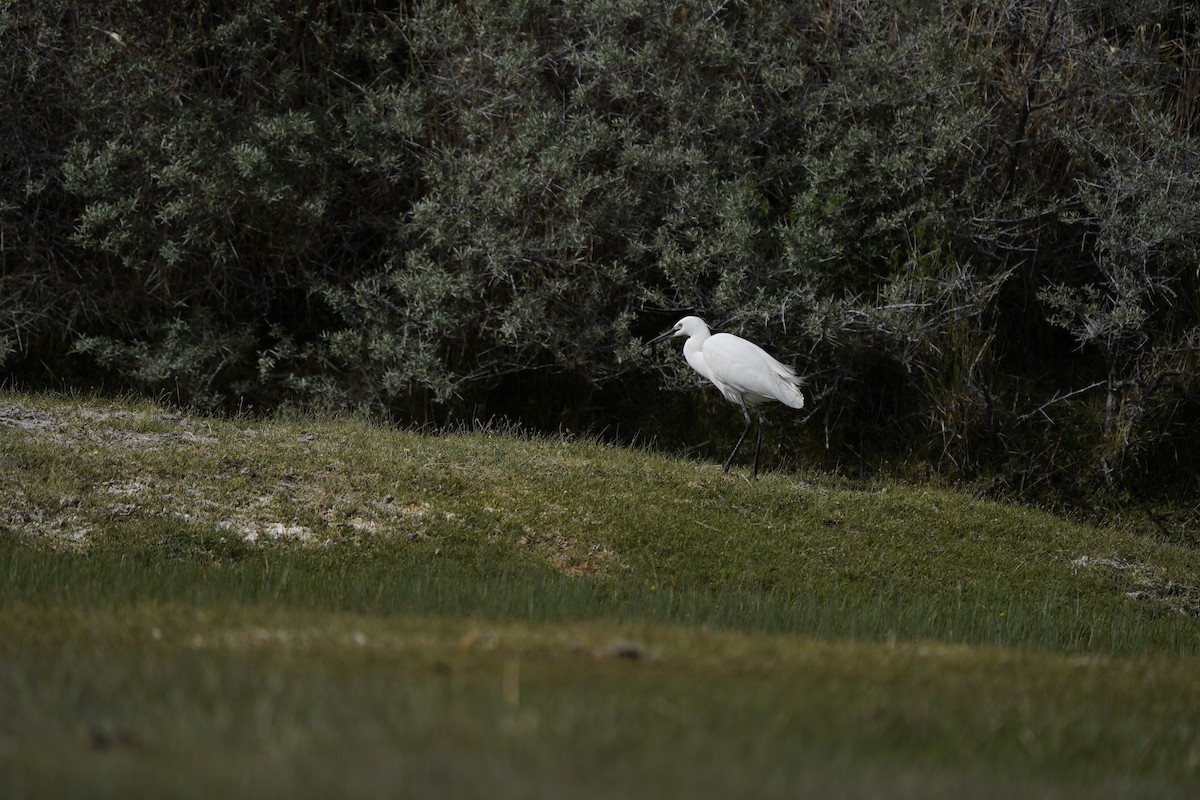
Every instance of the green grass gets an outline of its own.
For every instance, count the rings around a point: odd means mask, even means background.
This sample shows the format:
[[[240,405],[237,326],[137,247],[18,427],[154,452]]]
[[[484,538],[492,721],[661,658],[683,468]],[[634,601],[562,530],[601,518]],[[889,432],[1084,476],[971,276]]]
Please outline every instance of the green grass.
[[[151,406],[0,394],[0,762],[0,792],[4,797],[170,795],[558,797],[899,796],[1191,797],[1200,789],[1200,561],[1195,550],[1136,529],[1100,529],[942,489],[898,484],[855,485],[821,474],[767,474],[754,483],[711,464],[572,439],[532,439],[492,432],[425,436],[349,420],[228,420],[185,418]]]

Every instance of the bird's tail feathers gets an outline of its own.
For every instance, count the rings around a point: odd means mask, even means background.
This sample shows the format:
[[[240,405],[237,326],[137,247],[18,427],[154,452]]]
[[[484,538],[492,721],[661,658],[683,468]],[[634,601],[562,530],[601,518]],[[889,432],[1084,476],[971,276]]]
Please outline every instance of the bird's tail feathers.
[[[799,387],[800,379],[791,368],[784,367],[779,373],[780,390],[778,398],[784,404],[795,409],[804,408],[805,398]]]
[[[795,409],[800,409],[804,407],[805,399],[804,395],[795,384],[789,382],[787,391],[783,393],[780,399],[785,405]]]

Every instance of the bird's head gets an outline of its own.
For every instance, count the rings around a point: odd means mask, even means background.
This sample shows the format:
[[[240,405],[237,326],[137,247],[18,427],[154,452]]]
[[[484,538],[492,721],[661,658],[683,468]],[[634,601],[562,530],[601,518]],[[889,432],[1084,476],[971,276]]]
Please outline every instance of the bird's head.
[[[695,316],[686,316],[678,321],[669,329],[645,344],[643,349],[648,349],[667,339],[680,336],[700,336],[707,337],[709,330],[703,320]]]

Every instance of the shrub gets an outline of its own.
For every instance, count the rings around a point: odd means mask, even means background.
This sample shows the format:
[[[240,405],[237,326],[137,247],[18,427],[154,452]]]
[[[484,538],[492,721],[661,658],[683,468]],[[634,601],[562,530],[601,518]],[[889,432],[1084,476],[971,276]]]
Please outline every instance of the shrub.
[[[103,377],[211,408],[316,403],[408,419],[539,413],[540,425],[564,419],[551,409],[581,408],[580,425],[678,406],[659,389],[691,381],[639,351],[640,340],[687,311],[757,340],[810,376],[811,415],[782,423],[801,449],[825,452],[832,465],[902,460],[1011,487],[1123,487],[1196,467],[1197,216],[1196,10],[1175,1],[991,0],[953,7],[914,0],[664,5],[656,0],[395,5],[361,0],[98,6],[51,1],[0,9],[0,45],[15,56],[0,101],[4,170],[0,177],[0,359],[26,378],[96,365]],[[665,439],[725,421],[691,407]]]

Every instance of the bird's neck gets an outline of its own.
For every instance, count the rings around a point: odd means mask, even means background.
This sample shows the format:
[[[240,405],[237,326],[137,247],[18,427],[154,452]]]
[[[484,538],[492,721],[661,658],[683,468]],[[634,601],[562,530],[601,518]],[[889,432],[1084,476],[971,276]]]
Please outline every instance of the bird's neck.
[[[704,341],[710,336],[707,332],[702,335],[693,335],[687,338],[684,344],[683,351],[686,360],[693,369],[705,377],[711,379],[707,366],[704,362],[702,353]]]

